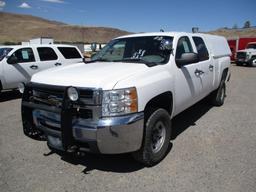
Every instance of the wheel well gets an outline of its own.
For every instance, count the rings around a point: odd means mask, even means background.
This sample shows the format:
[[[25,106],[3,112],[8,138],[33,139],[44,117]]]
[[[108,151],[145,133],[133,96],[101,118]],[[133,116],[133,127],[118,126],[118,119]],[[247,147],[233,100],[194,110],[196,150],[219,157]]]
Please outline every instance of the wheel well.
[[[222,73],[221,81],[222,80],[226,80],[228,73],[228,68],[225,68]]]
[[[3,89],[1,79],[0,81],[0,91]]]
[[[147,113],[147,112],[152,110],[152,108],[162,108],[166,110],[170,115],[172,114],[173,104],[173,97],[171,92],[167,92],[163,93],[153,98],[147,103],[144,111]]]

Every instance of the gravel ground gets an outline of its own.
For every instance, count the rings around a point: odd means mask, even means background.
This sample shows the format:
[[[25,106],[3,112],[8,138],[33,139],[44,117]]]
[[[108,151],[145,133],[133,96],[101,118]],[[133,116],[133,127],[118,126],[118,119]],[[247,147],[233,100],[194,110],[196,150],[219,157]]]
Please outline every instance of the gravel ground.
[[[87,154],[83,157],[63,157],[50,151],[47,147],[45,142],[34,141],[24,136],[22,132],[20,109],[20,101],[18,94],[7,92],[2,94],[0,105],[1,112],[0,117],[0,191],[36,192],[47,191],[91,191],[166,191],[189,192],[193,191],[202,192],[252,192],[256,191],[256,106],[255,102],[256,90],[256,68],[232,66],[232,76],[229,84],[226,103],[221,107],[211,107],[204,101],[197,104],[176,117],[173,121],[174,131],[171,150],[162,162],[151,168],[147,168],[137,163],[128,155],[112,155],[108,156]]]

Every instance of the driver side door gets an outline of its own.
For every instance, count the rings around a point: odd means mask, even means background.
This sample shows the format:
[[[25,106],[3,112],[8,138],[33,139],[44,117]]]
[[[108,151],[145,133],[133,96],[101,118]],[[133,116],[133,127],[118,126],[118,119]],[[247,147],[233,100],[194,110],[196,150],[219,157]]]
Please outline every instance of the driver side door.
[[[200,95],[202,91],[202,80],[197,72],[200,68],[200,64],[198,63],[193,63],[180,66],[176,63],[181,57],[183,53],[194,53],[194,51],[189,37],[188,36],[184,36],[179,38],[176,49],[175,57],[175,61],[177,66],[177,70],[175,74],[175,102],[176,114],[182,111],[195,103],[200,99]]]

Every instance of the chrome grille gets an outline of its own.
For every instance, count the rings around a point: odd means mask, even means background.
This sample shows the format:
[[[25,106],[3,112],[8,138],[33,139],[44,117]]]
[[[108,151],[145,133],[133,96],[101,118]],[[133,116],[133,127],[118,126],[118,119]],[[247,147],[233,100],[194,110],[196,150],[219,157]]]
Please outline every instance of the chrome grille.
[[[237,59],[245,59],[246,57],[246,52],[237,52]]]

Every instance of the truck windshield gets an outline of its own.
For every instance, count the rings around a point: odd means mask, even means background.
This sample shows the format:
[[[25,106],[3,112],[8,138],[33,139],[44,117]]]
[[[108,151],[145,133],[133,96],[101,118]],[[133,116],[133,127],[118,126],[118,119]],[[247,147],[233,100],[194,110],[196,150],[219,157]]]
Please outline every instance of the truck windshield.
[[[0,61],[2,61],[4,57],[8,55],[8,53],[13,49],[11,48],[0,48]]]
[[[256,44],[248,44],[247,47],[247,49],[256,49]]]
[[[143,63],[149,65],[166,64],[169,60],[170,54],[172,51],[172,47],[173,37],[167,36],[144,36],[142,37],[136,37],[122,38],[113,40],[109,43],[101,50],[97,54],[93,56],[91,62],[101,61],[114,62],[122,62]]]

